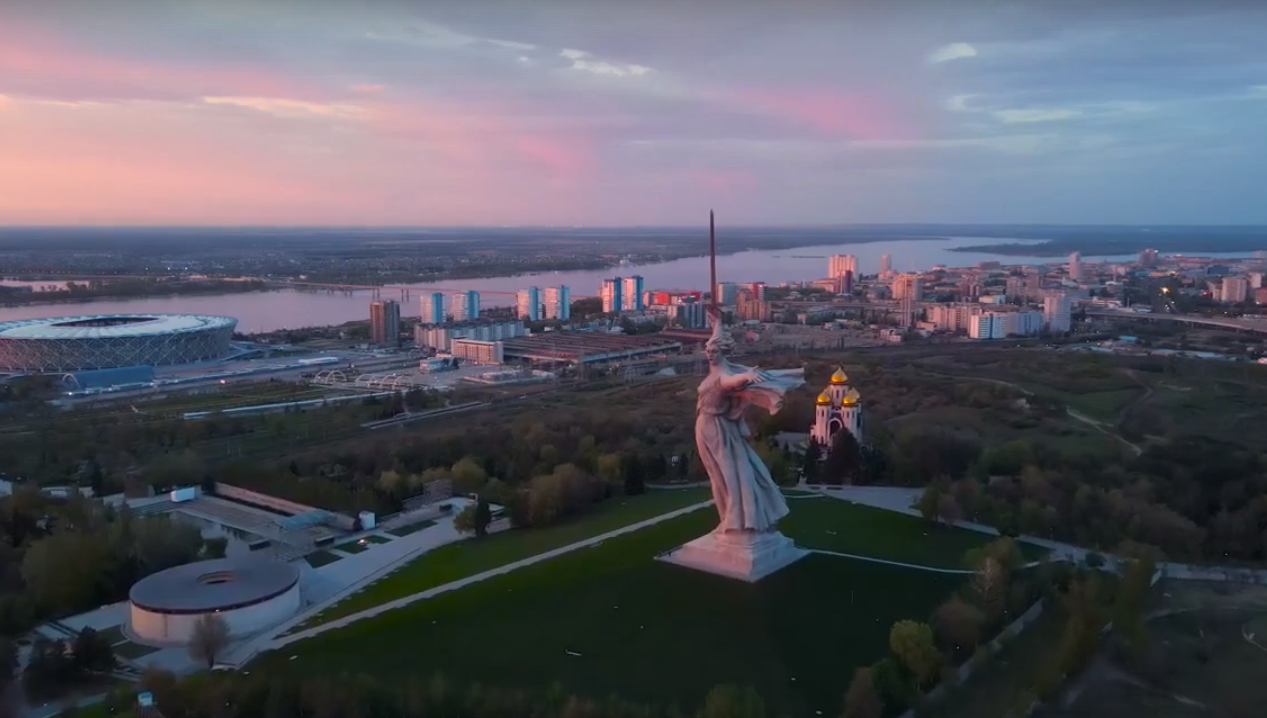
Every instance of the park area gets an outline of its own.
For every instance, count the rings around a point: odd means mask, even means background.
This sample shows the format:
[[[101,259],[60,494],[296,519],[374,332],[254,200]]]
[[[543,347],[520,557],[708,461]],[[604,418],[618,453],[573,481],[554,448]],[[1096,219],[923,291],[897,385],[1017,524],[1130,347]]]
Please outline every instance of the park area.
[[[719,684],[752,685],[780,715],[836,715],[849,675],[887,654],[889,628],[898,619],[926,620],[932,610],[966,579],[962,574],[918,570],[824,554],[814,554],[757,584],[747,584],[655,561],[654,556],[711,530],[717,519],[712,509],[702,509],[663,522],[304,640],[257,658],[249,669],[308,674],[364,673],[385,677],[424,679],[441,672],[455,680],[529,689],[561,682],[566,691],[600,697],[614,693],[628,700],[696,707],[710,688]],[[965,551],[985,544],[989,536],[930,525],[919,519],[825,498],[793,500],[787,531],[805,546],[941,567],[959,567]],[[482,546],[495,546],[498,535],[445,548],[474,551],[476,565],[458,553],[426,572],[415,561],[409,593],[493,567],[492,555],[504,564],[522,556],[503,547],[490,554]],[[527,541],[536,532],[524,531],[518,538]]]
[[[596,507],[592,511],[562,524],[538,529],[516,529],[492,534],[479,541],[464,541],[439,547],[400,567],[390,574],[313,617],[296,630],[301,630],[414,594],[572,544],[707,500],[709,496],[707,489],[695,488],[655,490],[639,496],[611,498]]]

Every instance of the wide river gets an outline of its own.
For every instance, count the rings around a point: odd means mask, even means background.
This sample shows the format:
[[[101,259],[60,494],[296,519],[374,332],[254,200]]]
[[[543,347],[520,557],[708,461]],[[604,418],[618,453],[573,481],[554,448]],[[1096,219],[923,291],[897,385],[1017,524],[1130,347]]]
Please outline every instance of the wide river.
[[[226,315],[239,319],[239,331],[254,332],[337,324],[368,318],[369,292],[357,292],[353,294],[280,290],[267,292],[220,295],[155,297],[10,307],[0,307],[0,321],[112,313],[180,313]],[[747,251],[718,257],[718,281],[778,283],[818,279],[827,275],[827,257],[833,254],[851,254],[857,257],[861,273],[877,273],[881,255],[890,254],[895,271],[925,270],[934,266],[971,266],[981,261],[997,260],[1005,264],[1057,263],[1062,258],[1006,256],[987,253],[949,251],[956,247],[1041,241],[971,237],[955,237],[944,239],[919,239],[805,247],[782,250]],[[708,281],[707,257],[693,257],[666,262],[615,268],[448,281],[432,285],[419,284],[402,307],[403,316],[419,315],[418,295],[427,289],[480,290],[482,307],[514,304],[513,292],[529,286],[570,286],[573,297],[597,295],[603,278],[638,274],[644,277],[645,289],[706,289]],[[1133,255],[1087,257],[1087,261],[1125,261],[1135,259]],[[402,299],[399,290],[382,290],[383,299]],[[1202,256],[1246,257],[1245,253],[1207,253]],[[56,282],[34,282],[45,285]]]

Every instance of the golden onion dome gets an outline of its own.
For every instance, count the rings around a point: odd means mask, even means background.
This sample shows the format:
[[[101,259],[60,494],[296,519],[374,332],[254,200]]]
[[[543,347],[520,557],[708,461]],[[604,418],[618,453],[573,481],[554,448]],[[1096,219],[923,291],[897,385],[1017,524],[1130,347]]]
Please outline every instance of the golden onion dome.
[[[851,387],[847,394],[843,397],[842,402],[843,405],[852,405],[857,404],[860,400],[860,393],[855,389]]]
[[[836,371],[832,375],[829,382],[834,385],[842,385],[848,383],[848,376],[843,370],[843,368],[838,367]]]
[[[825,391],[819,395],[816,400],[816,404],[821,405],[831,405],[831,399],[827,392]]]

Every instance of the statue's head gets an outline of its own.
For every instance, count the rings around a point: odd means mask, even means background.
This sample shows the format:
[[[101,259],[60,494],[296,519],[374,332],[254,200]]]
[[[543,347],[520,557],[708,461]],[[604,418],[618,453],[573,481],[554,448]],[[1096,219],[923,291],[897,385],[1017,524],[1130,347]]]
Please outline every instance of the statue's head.
[[[716,364],[723,360],[725,355],[734,345],[734,341],[729,334],[730,333],[723,331],[708,340],[705,346],[704,353],[710,364]]]

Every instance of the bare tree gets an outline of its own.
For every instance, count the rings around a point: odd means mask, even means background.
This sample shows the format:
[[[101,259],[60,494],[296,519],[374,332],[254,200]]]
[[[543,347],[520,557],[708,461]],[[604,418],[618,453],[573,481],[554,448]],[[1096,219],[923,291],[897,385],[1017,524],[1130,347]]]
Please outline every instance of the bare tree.
[[[208,669],[213,668],[217,660],[229,643],[229,628],[227,623],[221,616],[214,614],[207,614],[200,617],[195,623],[188,648],[191,658],[197,661],[205,663]]]
[[[986,557],[975,570],[972,580],[972,586],[988,616],[992,617],[996,616],[1001,608],[1001,604],[1006,582],[1005,573],[1000,563],[992,557]]]

